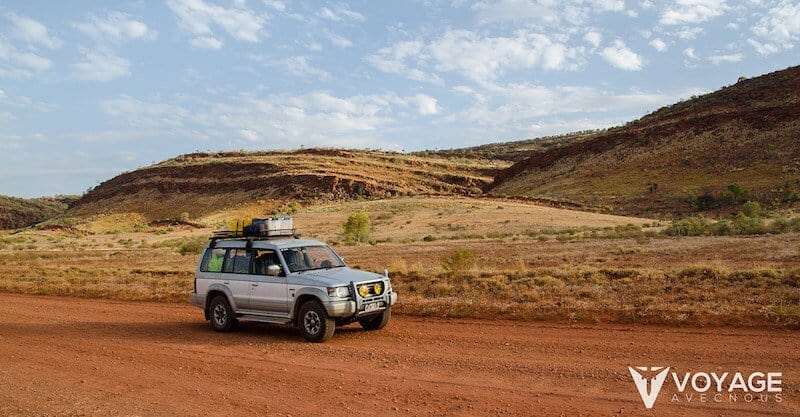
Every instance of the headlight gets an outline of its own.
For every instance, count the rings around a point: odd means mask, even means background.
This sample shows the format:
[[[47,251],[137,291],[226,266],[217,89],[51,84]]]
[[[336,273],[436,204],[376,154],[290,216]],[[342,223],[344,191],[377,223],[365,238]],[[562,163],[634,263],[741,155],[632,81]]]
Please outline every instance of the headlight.
[[[374,286],[374,293],[377,295],[381,295],[383,292],[383,287],[382,283],[376,283]]]
[[[334,297],[343,298],[347,297],[351,294],[350,293],[349,287],[345,286],[342,286],[338,287],[328,287],[328,294],[330,297]]]

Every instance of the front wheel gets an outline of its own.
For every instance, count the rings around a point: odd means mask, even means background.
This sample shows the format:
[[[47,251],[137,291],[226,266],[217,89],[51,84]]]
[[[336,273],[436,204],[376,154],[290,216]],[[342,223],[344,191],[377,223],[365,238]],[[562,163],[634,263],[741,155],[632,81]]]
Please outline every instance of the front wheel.
[[[219,332],[229,332],[233,331],[237,323],[237,320],[233,311],[226,297],[222,295],[219,295],[212,299],[209,305],[209,315],[212,329]]]
[[[333,336],[335,329],[335,321],[328,316],[326,310],[320,302],[315,300],[310,300],[301,305],[297,321],[297,325],[300,332],[306,341],[318,343],[326,341]]]
[[[388,324],[391,317],[391,307],[387,307],[382,313],[367,317],[359,320],[360,325],[366,330],[379,330],[384,328]]]

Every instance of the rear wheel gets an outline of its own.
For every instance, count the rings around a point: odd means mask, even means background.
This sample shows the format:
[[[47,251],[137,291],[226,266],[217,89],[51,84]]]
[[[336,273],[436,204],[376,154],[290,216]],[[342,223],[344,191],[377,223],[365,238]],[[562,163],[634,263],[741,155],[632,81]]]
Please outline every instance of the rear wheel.
[[[306,341],[318,343],[326,341],[331,338],[335,330],[335,321],[328,316],[326,310],[318,300],[310,300],[302,304],[300,308],[297,320],[297,326]]]
[[[367,330],[379,330],[384,328],[388,324],[391,317],[391,307],[387,307],[382,313],[360,319],[359,322],[362,327]]]
[[[230,332],[234,330],[237,320],[233,311],[226,297],[222,295],[215,296],[209,305],[209,312],[210,322],[213,330],[220,332]]]

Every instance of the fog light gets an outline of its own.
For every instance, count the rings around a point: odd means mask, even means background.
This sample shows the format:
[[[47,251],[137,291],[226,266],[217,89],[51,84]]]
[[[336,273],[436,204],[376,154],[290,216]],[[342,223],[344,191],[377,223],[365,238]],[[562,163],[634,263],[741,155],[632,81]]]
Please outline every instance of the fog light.
[[[381,283],[376,283],[374,286],[374,291],[376,295],[381,295],[383,291],[383,287]]]
[[[362,298],[364,298],[368,296],[369,294],[369,290],[368,286],[364,285],[359,287],[358,291]]]

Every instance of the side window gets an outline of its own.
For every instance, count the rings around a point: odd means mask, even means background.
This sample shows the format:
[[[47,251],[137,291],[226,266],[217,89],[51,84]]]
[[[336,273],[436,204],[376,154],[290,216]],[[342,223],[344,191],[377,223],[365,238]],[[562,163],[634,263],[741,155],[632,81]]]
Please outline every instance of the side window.
[[[226,258],[224,265],[224,272],[229,273],[248,274],[250,270],[250,253],[244,249],[229,249]]]
[[[205,254],[201,266],[201,271],[206,272],[221,272],[222,270],[224,260],[226,253],[226,249],[215,248],[213,249],[208,249]]]
[[[271,265],[280,265],[276,252],[271,250],[254,250],[253,273],[257,275],[267,275],[267,267]]]

